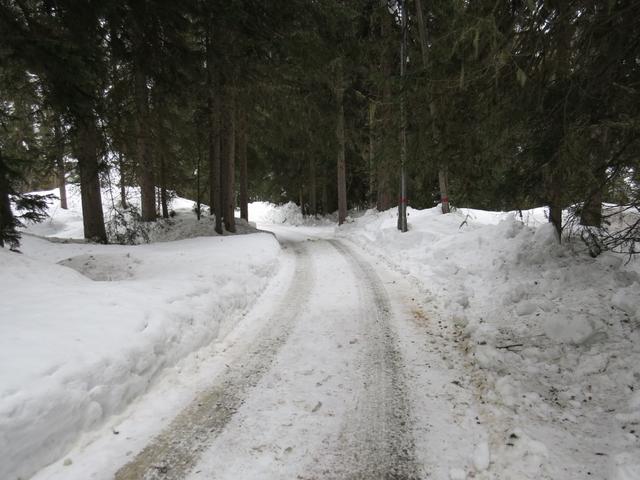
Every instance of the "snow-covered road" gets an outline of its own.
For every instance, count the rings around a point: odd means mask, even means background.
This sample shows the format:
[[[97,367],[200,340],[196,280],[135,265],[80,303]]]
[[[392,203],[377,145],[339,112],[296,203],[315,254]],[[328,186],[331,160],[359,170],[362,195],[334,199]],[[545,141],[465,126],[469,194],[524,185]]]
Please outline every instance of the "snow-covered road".
[[[312,478],[391,478],[406,479],[421,478],[441,472],[436,478],[448,478],[449,467],[463,467],[478,434],[470,397],[457,391],[447,395],[452,379],[461,385],[451,359],[439,351],[448,343],[439,338],[437,351],[429,352],[434,342],[416,328],[416,321],[426,322],[408,284],[359,255],[349,244],[281,228],[276,230],[292,272],[278,299],[256,307],[248,316],[255,316],[261,327],[251,340],[240,338],[231,346],[226,368],[134,458],[116,473],[118,479],[160,478],[165,479]],[[434,365],[425,365],[424,360],[433,361]],[[411,359],[421,358],[417,365]]]

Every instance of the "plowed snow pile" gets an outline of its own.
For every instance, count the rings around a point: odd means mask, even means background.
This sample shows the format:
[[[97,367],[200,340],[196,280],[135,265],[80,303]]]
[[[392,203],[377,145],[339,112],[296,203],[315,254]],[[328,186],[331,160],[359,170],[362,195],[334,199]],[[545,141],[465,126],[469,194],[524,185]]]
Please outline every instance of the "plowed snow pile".
[[[640,260],[606,253],[593,260],[579,244],[558,245],[541,209],[524,213],[525,223],[511,213],[462,210],[443,216],[438,209],[409,210],[409,233],[396,231],[396,210],[379,213],[370,211],[353,223],[340,227],[337,233],[390,262],[396,268],[421,280],[433,302],[435,315],[448,319],[466,335],[465,347],[476,378],[477,392],[484,407],[483,420],[491,430],[490,466],[481,478],[579,479],[590,478],[621,480],[640,479]]]
[[[21,255],[0,248],[0,479],[26,478],[49,463],[62,457],[84,432],[95,430],[145,392],[164,372],[196,350],[225,335],[264,289],[277,268],[280,249],[272,234],[258,233],[249,235],[188,238],[177,241],[134,246],[57,243],[24,235]],[[39,235],[77,238],[82,236],[82,218],[76,193],[72,188],[70,210],[59,210],[52,201],[52,219],[28,230]],[[202,235],[207,229],[200,229],[187,200],[178,200],[185,207],[173,225],[165,224],[164,240]]]

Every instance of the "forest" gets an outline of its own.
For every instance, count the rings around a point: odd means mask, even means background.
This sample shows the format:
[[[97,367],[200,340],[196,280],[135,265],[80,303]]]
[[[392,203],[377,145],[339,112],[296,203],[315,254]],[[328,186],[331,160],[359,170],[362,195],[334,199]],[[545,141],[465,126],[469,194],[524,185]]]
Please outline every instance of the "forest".
[[[512,0],[508,1],[412,0],[169,1],[165,0],[0,0],[0,244],[18,248],[21,223],[42,217],[43,198],[24,193],[58,186],[64,209],[66,182],[80,184],[85,239],[108,243],[100,192],[107,171],[117,172],[119,183],[111,188],[139,187],[142,199],[139,212],[123,201],[121,207],[144,223],[171,215],[170,196],[179,195],[197,201],[196,215],[215,215],[217,232],[235,230],[234,208],[246,219],[249,200],[295,201],[308,216],[338,211],[338,223],[344,223],[349,208],[385,210],[398,205],[423,208],[441,204],[445,214],[451,204],[496,210],[516,210],[545,205],[558,235],[580,224],[596,252],[603,248],[633,252],[640,230],[639,222],[611,231],[607,204],[631,208],[640,204],[640,3],[633,0]]]

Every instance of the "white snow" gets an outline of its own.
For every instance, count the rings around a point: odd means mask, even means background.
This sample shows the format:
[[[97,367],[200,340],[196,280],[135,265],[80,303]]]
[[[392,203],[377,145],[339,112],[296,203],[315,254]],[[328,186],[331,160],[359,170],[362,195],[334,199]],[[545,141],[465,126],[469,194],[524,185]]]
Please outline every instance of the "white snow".
[[[396,210],[353,214],[350,222],[336,229],[326,219],[305,218],[294,204],[279,206],[259,202],[250,205],[249,220],[310,239],[336,237],[353,244],[372,264],[380,262],[396,272],[383,278],[390,291],[420,292],[408,312],[416,324],[407,329],[405,318],[396,325],[408,372],[410,397],[416,406],[417,458],[426,462],[430,452],[441,450],[443,455],[429,469],[433,479],[640,479],[640,261],[607,252],[593,260],[579,242],[558,245],[542,208],[519,212],[488,212],[464,208],[443,216],[438,209],[409,210],[409,233],[396,230]],[[23,256],[0,250],[0,478],[27,477],[51,462],[57,463],[38,472],[37,480],[108,478],[194,395],[194,383],[200,387],[233,359],[230,344],[242,345],[262,320],[262,314],[284,288],[292,267],[282,260],[276,240],[269,234],[184,238],[212,234],[211,217],[193,221],[192,201],[177,199],[174,218],[149,234],[149,245],[127,246],[54,243],[27,235],[23,237]],[[334,368],[349,383],[348,356],[328,358],[326,346],[333,341],[331,312],[340,305],[313,301],[314,312],[307,312],[277,359],[278,368],[263,378],[264,385],[229,424],[238,437],[226,432],[213,442],[217,450],[202,462],[203,472],[232,479],[279,467],[284,478],[309,460],[307,450],[336,429],[344,407],[333,389],[337,376],[324,381]],[[26,232],[47,237],[82,238],[76,191],[71,190],[71,210],[52,209],[52,219]],[[336,297],[350,290],[338,283],[322,287]],[[270,299],[261,297],[251,315],[244,316],[266,288]],[[414,298],[404,298],[392,307],[398,312]],[[270,414],[283,423],[267,425]],[[302,424],[289,426],[292,417],[303,419]]]
[[[416,277],[426,288],[435,313],[458,327],[466,339],[463,346],[472,364],[478,398],[484,405],[480,416],[491,432],[488,445],[477,450],[473,464],[489,478],[611,478],[615,479],[640,478],[640,407],[633,400],[640,387],[640,261],[608,252],[593,260],[579,242],[559,246],[541,208],[526,212],[487,212],[463,208],[445,216],[437,209],[409,210],[409,232],[402,234],[396,230],[396,210],[369,212],[337,230],[337,235],[386,260],[398,271]],[[459,476],[457,471],[450,472],[451,478]]]
[[[49,463],[62,457],[85,432],[96,430],[146,392],[154,385],[165,370],[216,339],[223,338],[262,292],[277,269],[281,247],[270,233],[248,235],[187,238],[179,241],[133,246],[55,243],[29,235],[23,237],[20,255],[0,248],[0,479],[26,478]],[[30,233],[77,237],[81,218],[73,191],[70,211],[56,210],[49,224],[28,227]],[[193,216],[169,234],[185,237],[198,232]]]

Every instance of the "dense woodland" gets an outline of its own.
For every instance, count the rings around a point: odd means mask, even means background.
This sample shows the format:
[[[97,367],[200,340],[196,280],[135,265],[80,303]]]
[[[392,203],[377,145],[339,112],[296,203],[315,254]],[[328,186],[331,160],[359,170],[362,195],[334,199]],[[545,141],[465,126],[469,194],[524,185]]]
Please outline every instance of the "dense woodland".
[[[458,205],[499,210],[549,205],[549,216],[559,233],[564,229],[562,211],[570,207],[574,218],[614,246],[634,247],[640,225],[634,224],[610,239],[601,202],[632,206],[640,204],[640,3],[635,0],[513,0],[509,1],[421,0],[293,0],[285,1],[123,0],[0,0],[0,245],[18,246],[20,221],[38,219],[43,199],[22,193],[60,186],[62,207],[66,181],[80,184],[86,239],[107,243],[100,187],[108,170],[117,170],[121,188],[139,185],[141,192],[140,221],[151,222],[170,215],[169,197],[172,191],[212,207],[201,214],[215,214],[218,232],[235,230],[234,210],[238,205],[245,219],[249,200],[296,201],[310,216],[337,211],[342,224],[348,208],[388,208],[408,202],[415,207]],[[400,195],[400,168],[406,169],[407,194]]]

